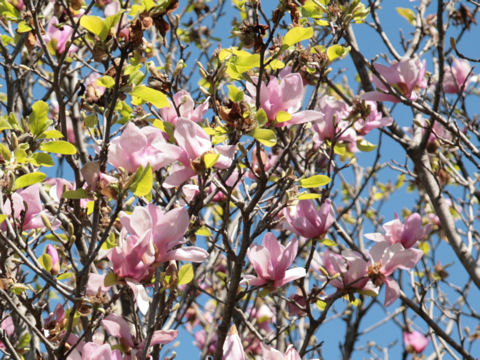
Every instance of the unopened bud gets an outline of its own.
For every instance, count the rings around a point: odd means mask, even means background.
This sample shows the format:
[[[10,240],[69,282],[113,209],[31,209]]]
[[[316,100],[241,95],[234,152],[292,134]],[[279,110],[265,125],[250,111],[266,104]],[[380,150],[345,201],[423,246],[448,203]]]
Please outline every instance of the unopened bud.
[[[41,216],[42,222],[47,229],[51,231],[52,231],[52,226],[49,219],[48,218],[45,214],[41,214]]]

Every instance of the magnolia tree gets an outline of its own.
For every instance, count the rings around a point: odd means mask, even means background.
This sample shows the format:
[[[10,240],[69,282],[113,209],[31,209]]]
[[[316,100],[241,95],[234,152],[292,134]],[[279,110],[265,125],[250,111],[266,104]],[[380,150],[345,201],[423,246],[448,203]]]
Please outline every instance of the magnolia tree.
[[[479,296],[480,281],[478,216],[480,149],[474,51],[470,46],[476,27],[477,1],[441,0],[396,1],[396,7],[382,0],[236,0],[230,1],[118,0],[0,0],[1,129],[0,158],[0,350],[11,359],[148,359],[199,358],[224,359],[439,358],[472,359],[480,353]]]

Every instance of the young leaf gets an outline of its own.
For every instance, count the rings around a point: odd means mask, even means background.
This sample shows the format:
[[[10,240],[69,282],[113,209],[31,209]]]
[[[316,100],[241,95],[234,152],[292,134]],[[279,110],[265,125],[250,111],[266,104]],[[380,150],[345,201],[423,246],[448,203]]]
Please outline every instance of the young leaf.
[[[277,141],[276,136],[274,131],[270,129],[262,129],[258,128],[249,133],[249,135],[253,137],[261,143],[266,146],[271,147],[275,145]]]
[[[244,92],[233,85],[228,85],[229,93],[229,98],[234,102],[238,102],[243,101],[244,97]]]
[[[136,176],[139,176],[138,180],[134,181],[134,182],[131,187],[135,195],[139,197],[148,195],[151,191],[153,186],[153,173],[152,169],[150,165],[148,165],[143,171],[142,169],[142,173],[141,173]]]
[[[337,44],[330,46],[327,50],[327,55],[329,59],[329,61],[333,61],[337,59],[338,58],[342,58],[348,54],[350,50],[350,47],[344,47],[338,44]]]
[[[32,108],[32,112],[28,122],[29,128],[33,135],[37,136],[43,133],[49,126],[51,122],[48,118],[48,113],[49,107],[47,103],[43,101],[38,101],[33,104]]]
[[[315,199],[322,197],[321,196],[320,194],[312,193],[303,193],[298,196],[298,200],[302,200]]]
[[[158,108],[168,107],[170,105],[166,95],[159,91],[149,87],[141,85],[134,87],[131,95],[141,99],[142,101],[149,102]]]
[[[37,152],[38,153],[33,154],[31,159],[31,163],[36,166],[40,166],[49,167],[56,165],[52,158],[50,154]]]
[[[287,112],[283,111],[279,111],[276,115],[276,122],[279,123],[285,122],[290,120],[292,119],[292,115]]]
[[[190,283],[193,279],[194,277],[194,273],[192,264],[189,263],[184,265],[179,269],[178,276],[178,285],[182,285]]]
[[[261,127],[265,125],[268,121],[268,118],[266,113],[264,109],[260,108],[256,113],[255,116],[255,120],[256,118],[259,127]]]
[[[406,8],[397,7],[396,9],[397,13],[406,19],[411,25],[415,25],[416,16],[414,11],[412,9]]]
[[[41,266],[49,273],[52,267],[52,260],[49,254],[44,253],[44,254],[41,255],[38,260]]]
[[[43,151],[59,154],[67,155],[71,155],[76,154],[77,150],[76,147],[72,144],[66,141],[59,140],[57,141],[53,141],[41,144],[39,148]]]
[[[210,231],[207,227],[204,226],[200,228],[195,232],[196,235],[201,236],[206,236],[204,237],[212,236],[212,233]]]
[[[306,28],[300,27],[295,27],[291,29],[287,32],[287,33],[283,38],[283,44],[289,46],[304,40],[309,39],[313,36],[313,28],[311,27]]]
[[[103,43],[105,41],[108,35],[109,31],[103,19],[97,16],[89,15],[83,15],[80,19],[80,25],[92,33],[98,36]]]
[[[27,174],[21,176],[15,180],[15,189],[17,189],[27,187],[34,184],[42,181],[46,178],[46,174],[45,174],[41,172],[35,172]]]
[[[77,189],[75,190],[69,190],[65,191],[62,195],[62,198],[69,199],[81,199],[88,198],[88,196],[87,192],[83,189]]]
[[[206,169],[208,169],[214,166],[218,159],[220,155],[221,154],[215,153],[205,153],[203,157],[203,161]]]
[[[97,85],[100,86],[107,88],[110,88],[114,86],[115,85],[115,81],[113,77],[106,75],[102,77],[97,79],[96,82]]]
[[[301,179],[300,182],[301,187],[306,188],[310,188],[323,186],[329,183],[331,180],[328,176],[322,175],[315,175],[305,179]]]

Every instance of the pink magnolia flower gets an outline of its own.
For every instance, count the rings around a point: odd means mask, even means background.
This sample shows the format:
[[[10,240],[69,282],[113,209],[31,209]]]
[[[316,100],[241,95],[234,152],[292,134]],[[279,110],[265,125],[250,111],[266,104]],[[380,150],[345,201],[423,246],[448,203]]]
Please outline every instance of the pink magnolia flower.
[[[73,28],[68,25],[59,25],[58,19],[56,17],[52,17],[47,26],[47,30],[44,39],[45,43],[49,43],[53,40],[55,48],[58,55],[62,55],[66,50],[66,46],[68,42],[72,40],[71,38],[73,34]],[[76,47],[72,45],[69,49],[69,53],[75,51]]]
[[[126,353],[130,353],[132,359],[135,358],[135,354],[141,354],[144,347],[144,341],[138,341],[137,337],[131,335],[129,324],[122,317],[115,314],[110,314],[102,320],[102,324],[108,334],[118,339]],[[178,330],[158,330],[153,333],[150,345],[163,344],[169,343],[177,338],[178,334]]]
[[[199,123],[208,109],[209,100],[207,99],[199,106],[195,108],[195,104],[189,92],[181,90],[173,96],[174,104],[177,106],[180,116],[178,115],[176,110],[173,104],[169,100],[170,106],[159,109],[160,114],[163,120],[172,124],[176,126],[179,117],[190,120],[196,123]]]
[[[408,352],[414,352],[418,354],[422,353],[426,348],[427,347],[429,342],[429,338],[420,333],[416,331],[412,331],[414,332],[403,332],[403,336],[404,342]]]
[[[97,78],[98,80],[101,76],[100,74],[96,72],[92,72],[87,78],[85,81],[86,89],[86,97],[87,101],[91,102],[95,102],[99,100],[103,95],[104,94],[106,89],[105,87],[98,84],[97,83]]]
[[[6,316],[0,324],[0,329],[4,331],[8,337],[11,337],[15,332],[15,328],[12,317],[10,316]],[[0,350],[5,350],[5,346],[0,340]]]
[[[331,140],[337,137],[337,140],[342,140],[346,142],[356,142],[356,134],[354,128],[350,126],[350,122],[344,120],[350,116],[351,108],[348,104],[341,100],[337,100],[330,96],[322,96],[318,102],[317,107],[323,114],[322,117],[313,123],[313,128],[316,133],[316,138],[317,142],[322,143],[326,140]]]
[[[263,358],[261,359],[266,360],[301,360],[300,356],[292,344],[288,345],[286,352],[283,354],[279,351],[275,349],[272,347],[262,344],[263,354],[262,352]]]
[[[350,250],[343,251],[341,255],[328,250],[326,250],[323,255],[322,260],[322,265],[331,277],[329,284],[330,284],[340,290],[346,289],[359,290],[373,290],[369,284],[368,273],[368,262],[357,252]],[[341,275],[336,277],[337,274]]]
[[[258,276],[248,275],[245,276],[243,282],[247,282],[253,286],[262,286],[267,284],[275,288],[281,287],[291,281],[304,277],[306,273],[305,269],[300,267],[287,270],[293,262],[297,254],[298,242],[297,238],[290,242],[287,247],[282,246],[277,239],[272,233],[267,233],[264,238],[262,246],[254,244],[247,251],[247,255]]]
[[[177,159],[181,155],[181,150],[178,146],[167,143],[161,130],[151,126],[139,128],[130,121],[126,126],[121,136],[114,139],[110,144],[108,160],[110,164],[117,168],[122,167],[129,173],[133,173],[141,166],[146,167],[149,163],[153,170],[157,170],[168,165]]]
[[[402,95],[411,100],[417,100],[417,90],[428,86],[424,77],[426,69],[426,62],[416,58],[404,59],[389,66],[379,64],[375,64],[374,66],[376,70],[386,81],[389,85],[396,88]],[[395,96],[390,94],[388,89],[378,77],[374,75],[373,77],[373,81],[377,88],[377,91],[369,92],[363,94],[362,98],[366,100],[399,102],[399,99]]]
[[[247,358],[244,351],[241,339],[240,338],[234,325],[229,332],[223,346],[223,355],[222,360],[246,360]]]
[[[171,187],[179,186],[192,177],[204,166],[203,161],[205,154],[218,154],[218,158],[214,167],[221,169],[226,169],[231,165],[235,152],[235,146],[225,145],[218,145],[213,148],[210,138],[200,126],[191,120],[183,118],[179,118],[175,129],[174,136],[181,150],[178,159],[181,165],[173,168],[171,173],[163,183]]]
[[[52,264],[50,272],[54,275],[58,274],[58,273],[60,269],[60,265],[59,256],[57,251],[55,247],[49,244],[48,244],[46,248],[46,249],[45,253],[49,255],[51,259]]]
[[[124,358],[119,350],[112,350],[109,344],[100,344],[93,342],[89,342],[85,343],[81,342],[75,348],[69,355],[66,360],[123,360]],[[75,344],[77,341],[71,341]]]
[[[407,270],[413,268],[423,255],[423,251],[416,249],[405,249],[402,244],[398,243],[391,244],[387,242],[379,242],[372,247],[369,252],[371,260],[369,264],[368,275],[375,286],[380,286],[385,282],[386,288],[384,306],[387,307],[391,305],[400,295],[400,289],[398,283],[389,277],[397,268]]]
[[[401,243],[406,250],[412,247],[419,241],[425,238],[431,230],[431,223],[426,226],[422,226],[422,218],[420,214],[412,212],[402,225],[401,221],[398,218],[384,224],[383,227],[385,231],[385,235],[378,233],[365,234],[365,237],[374,241],[385,241],[391,244]]]
[[[22,229],[25,230],[36,229],[45,227],[42,220],[41,215],[46,214],[47,218],[51,218],[43,208],[40,198],[40,184],[35,184],[24,189],[17,191],[11,195],[13,206],[9,199],[6,200],[3,206],[4,213],[13,217],[19,221],[23,218],[23,225]],[[59,226],[59,222],[57,220],[51,224],[55,228]],[[5,230],[6,226],[2,224],[0,229]]]
[[[274,123],[274,126],[281,127],[289,125],[298,124],[317,120],[323,117],[322,112],[310,110],[300,111],[302,105],[305,92],[302,78],[300,74],[283,71],[279,74],[279,78],[270,77],[270,80],[266,86],[262,81],[260,92],[260,107],[265,111],[270,122]],[[247,90],[252,96],[248,99],[251,103],[255,103],[257,78],[253,77],[254,83],[246,83]],[[276,117],[279,112],[286,112],[291,115],[291,119],[283,122],[276,122]]]
[[[445,72],[442,86],[445,93],[457,93],[463,89],[466,89],[470,81],[468,77],[471,71],[471,67],[468,61],[463,59],[454,59],[453,66],[449,66],[445,67]]]
[[[374,129],[382,127],[389,126],[393,123],[393,119],[389,117],[383,117],[381,112],[378,111],[376,102],[372,101],[366,101],[366,105],[370,108],[370,112],[365,119],[362,118],[355,121],[354,126],[355,130],[357,131],[358,135],[365,135]]]
[[[185,208],[179,208],[164,212],[160,207],[150,204],[145,207],[137,206],[130,216],[123,212],[120,215],[120,221],[122,225],[125,239],[136,238],[124,250],[141,242],[145,242],[149,245],[144,248],[149,250],[152,242],[155,250],[155,262],[160,263],[172,260],[179,260],[197,262],[203,262],[208,256],[208,252],[196,246],[178,247],[184,243],[183,237],[190,223],[190,218]],[[152,255],[149,251],[145,255]],[[135,266],[138,264],[131,264],[128,266]],[[124,251],[123,255],[128,255]]]
[[[300,200],[296,206],[292,206],[285,209],[284,213],[287,222],[292,231],[301,236],[308,238],[320,238],[324,237],[328,230],[335,220],[330,200],[327,199],[318,210],[313,200]]]

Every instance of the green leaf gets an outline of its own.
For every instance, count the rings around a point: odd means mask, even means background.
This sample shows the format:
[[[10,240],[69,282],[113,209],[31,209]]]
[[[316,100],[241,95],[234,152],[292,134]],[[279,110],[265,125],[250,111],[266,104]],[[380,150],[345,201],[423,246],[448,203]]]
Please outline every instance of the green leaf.
[[[298,196],[299,201],[300,200],[304,200],[315,199],[322,197],[321,196],[320,194],[312,193],[303,193]]]
[[[361,152],[369,152],[374,150],[378,147],[377,146],[364,139],[360,140],[362,141],[357,142],[357,146]]]
[[[25,21],[21,21],[18,25],[17,32],[19,33],[23,33],[31,31],[32,29]]]
[[[97,85],[100,86],[107,88],[110,88],[114,86],[115,84],[115,80],[113,77],[106,75],[102,77],[97,79],[96,82]]]
[[[88,196],[87,192],[83,189],[77,189],[75,190],[68,190],[63,192],[62,197],[62,198],[69,199],[81,199],[88,198]]]
[[[229,93],[229,98],[234,102],[238,102],[243,101],[244,97],[244,92],[233,85],[228,85]]]
[[[406,8],[397,7],[396,10],[398,14],[406,19],[410,24],[415,26],[415,22],[416,18],[415,12],[412,9]]]
[[[77,150],[76,147],[72,144],[66,141],[59,140],[57,141],[53,141],[41,144],[39,148],[43,151],[59,154],[67,155],[71,155],[76,154]]]
[[[302,27],[295,27],[291,29],[287,32],[287,33],[283,38],[283,44],[289,46],[304,40],[309,39],[313,36],[313,28],[311,27],[306,28]]]
[[[98,123],[98,117],[94,114],[90,115],[89,115],[84,118],[85,126],[89,127],[87,128],[92,128],[96,126]]]
[[[52,260],[50,255],[45,253],[39,257],[38,261],[43,268],[47,271],[48,271],[49,273],[52,268]]]
[[[89,15],[83,15],[80,19],[80,25],[92,33],[98,36],[103,43],[105,41],[109,33],[109,29],[103,19],[97,16]]]
[[[57,276],[57,280],[64,280],[69,278],[73,276],[74,274],[71,272],[67,272],[62,274],[61,274]]]
[[[285,122],[290,120],[292,119],[292,115],[287,112],[283,111],[279,111],[276,115],[276,122],[279,123]]]
[[[325,308],[327,304],[325,301],[319,299],[319,300],[316,301],[316,305],[320,311],[324,311]]]
[[[135,178],[130,187],[134,194],[139,197],[144,196],[150,194],[153,186],[153,173],[152,169],[150,165],[145,168],[140,167],[137,171]]]
[[[208,152],[203,155],[203,161],[206,169],[208,169],[214,166],[220,156],[220,154],[218,153],[212,153]]]
[[[52,130],[48,130],[43,132],[41,138],[44,139],[49,139],[62,138],[65,136],[59,131],[54,129]]]
[[[51,122],[48,118],[48,113],[49,107],[47,103],[43,101],[38,101],[33,104],[32,108],[32,112],[28,122],[29,128],[33,135],[37,136],[41,134],[50,126]]]
[[[106,287],[110,287],[117,284],[118,282],[118,278],[116,274],[114,272],[110,271],[111,272],[108,272],[104,279],[104,286]]]
[[[22,350],[27,347],[30,343],[31,339],[31,335],[29,332],[25,332],[20,338],[16,347],[16,349]]]
[[[325,238],[320,241],[320,242],[326,246],[330,247],[335,246],[338,244],[333,241],[333,240],[326,238]]]
[[[344,47],[338,44],[337,44],[330,46],[327,50],[327,55],[329,59],[329,61],[333,61],[337,59],[338,58],[342,58],[346,56],[349,52],[350,50],[350,46]]]
[[[264,109],[262,108],[261,108],[256,112],[255,117],[259,127],[261,127],[265,125],[268,121],[268,118],[266,113]]]
[[[34,153],[31,158],[33,165],[38,166],[51,167],[55,165],[55,163],[52,158],[50,154],[44,153]]]
[[[249,133],[249,135],[253,137],[261,143],[266,146],[271,147],[275,145],[277,141],[276,136],[274,131],[270,129],[262,129],[258,128]]]
[[[300,182],[301,187],[306,188],[310,188],[323,186],[329,183],[331,180],[328,176],[322,175],[315,175],[305,179],[301,179]]]
[[[41,172],[35,172],[27,174],[21,176],[15,180],[15,189],[24,188],[42,181],[46,178],[46,174],[45,174]]]
[[[195,232],[196,235],[201,236],[207,237],[212,236],[212,234],[208,228],[204,226],[200,228]]]
[[[190,283],[193,280],[194,276],[194,272],[192,264],[189,263],[184,265],[179,269],[178,276],[178,285],[182,285]]]
[[[4,144],[0,143],[0,154],[3,158],[4,160],[9,161],[10,161],[11,157],[11,152]]]
[[[159,91],[149,87],[141,85],[134,87],[131,95],[136,97],[142,100],[142,101],[149,102],[158,108],[161,108],[170,106],[169,102],[166,95]]]

